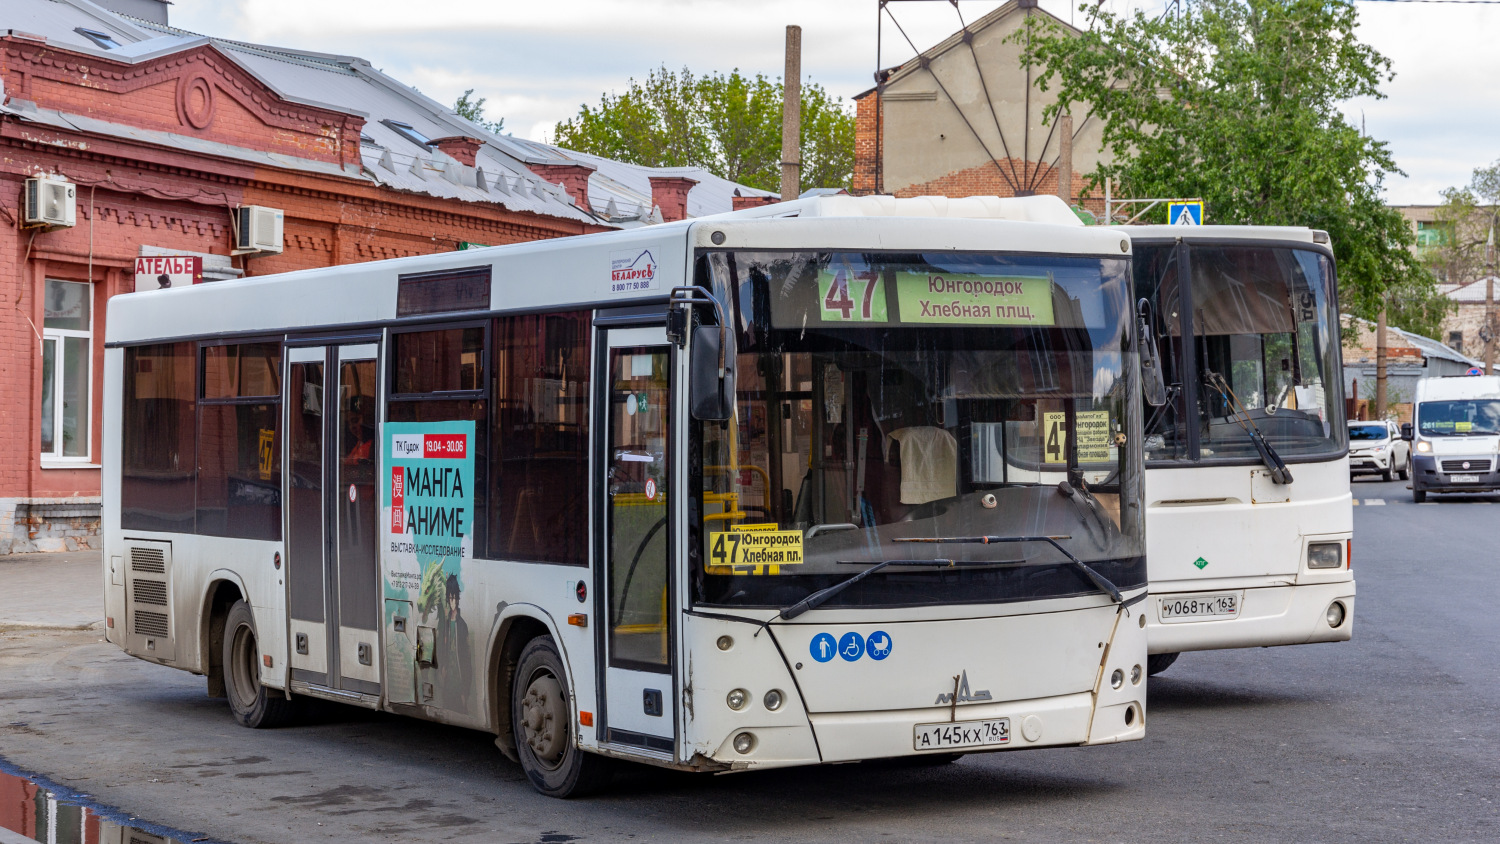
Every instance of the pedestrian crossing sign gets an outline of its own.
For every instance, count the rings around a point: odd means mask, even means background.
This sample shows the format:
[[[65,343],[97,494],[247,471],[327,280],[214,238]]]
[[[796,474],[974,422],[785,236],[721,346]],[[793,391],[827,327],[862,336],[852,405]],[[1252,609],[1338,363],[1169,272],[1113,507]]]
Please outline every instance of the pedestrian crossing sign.
[[[1170,225],[1197,226],[1202,225],[1203,217],[1203,203],[1199,201],[1179,201],[1168,203],[1168,219]]]

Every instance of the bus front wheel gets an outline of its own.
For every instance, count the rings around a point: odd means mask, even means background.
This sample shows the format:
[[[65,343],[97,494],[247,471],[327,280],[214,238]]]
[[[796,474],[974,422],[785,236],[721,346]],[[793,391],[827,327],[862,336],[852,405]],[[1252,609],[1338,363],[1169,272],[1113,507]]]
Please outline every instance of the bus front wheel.
[[[1414,482],[1412,494],[1413,502],[1418,504],[1423,503],[1426,501],[1427,494],[1425,490],[1418,488]]]
[[[539,636],[528,643],[521,653],[510,694],[517,753],[523,769],[534,788],[544,795],[561,798],[583,796],[605,787],[612,776],[611,759],[581,750],[575,740],[574,717],[565,686],[565,674],[556,644],[550,636]]]
[[[261,659],[252,610],[245,601],[239,600],[230,608],[225,621],[222,654],[226,695],[233,715],[241,725],[252,728],[270,728],[286,724],[294,715],[294,705],[280,691],[266,688],[260,683],[259,674]]]

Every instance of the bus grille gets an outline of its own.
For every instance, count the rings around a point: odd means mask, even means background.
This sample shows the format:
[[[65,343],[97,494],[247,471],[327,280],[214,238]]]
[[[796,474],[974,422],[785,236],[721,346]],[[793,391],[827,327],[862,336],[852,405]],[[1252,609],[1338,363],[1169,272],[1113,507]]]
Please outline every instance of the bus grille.
[[[136,603],[163,606],[168,606],[167,593],[167,586],[165,582],[148,580],[134,580],[133,585],[133,598]]]
[[[1466,460],[1457,459],[1453,460],[1442,460],[1441,465],[1443,473],[1488,473],[1491,468],[1491,461],[1487,459],[1483,460]]]
[[[159,548],[133,547],[131,551],[131,567],[133,571],[161,574],[165,572],[165,556],[163,550]]]
[[[163,637],[167,637],[169,633],[168,615],[164,614],[137,610],[134,619],[134,633],[141,635]]]

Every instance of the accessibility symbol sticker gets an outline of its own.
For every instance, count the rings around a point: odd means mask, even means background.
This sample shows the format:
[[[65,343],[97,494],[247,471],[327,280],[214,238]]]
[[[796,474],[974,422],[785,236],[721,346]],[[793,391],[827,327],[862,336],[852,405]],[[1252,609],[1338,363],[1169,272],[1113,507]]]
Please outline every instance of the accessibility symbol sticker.
[[[815,660],[820,663],[826,663],[833,658],[838,647],[834,639],[829,633],[824,632],[816,635],[810,643],[810,653]]]
[[[1208,565],[1208,561],[1201,556],[1192,563],[1200,570],[1204,569]]]
[[[865,644],[863,638],[856,632],[851,631],[843,635],[838,642],[839,655],[845,660],[852,662],[858,660],[864,653]]]
[[[867,653],[870,658],[877,661],[883,660],[890,654],[892,646],[891,636],[883,631],[876,631],[871,633],[866,642]]]

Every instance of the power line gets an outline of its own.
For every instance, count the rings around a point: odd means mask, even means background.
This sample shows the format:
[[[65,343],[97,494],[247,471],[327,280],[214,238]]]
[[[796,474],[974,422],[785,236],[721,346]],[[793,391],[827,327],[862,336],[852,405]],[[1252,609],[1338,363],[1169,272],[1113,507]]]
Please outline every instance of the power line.
[[[1360,2],[1401,3],[1420,3],[1443,4],[1466,5],[1500,5],[1500,0],[1360,0]]]

